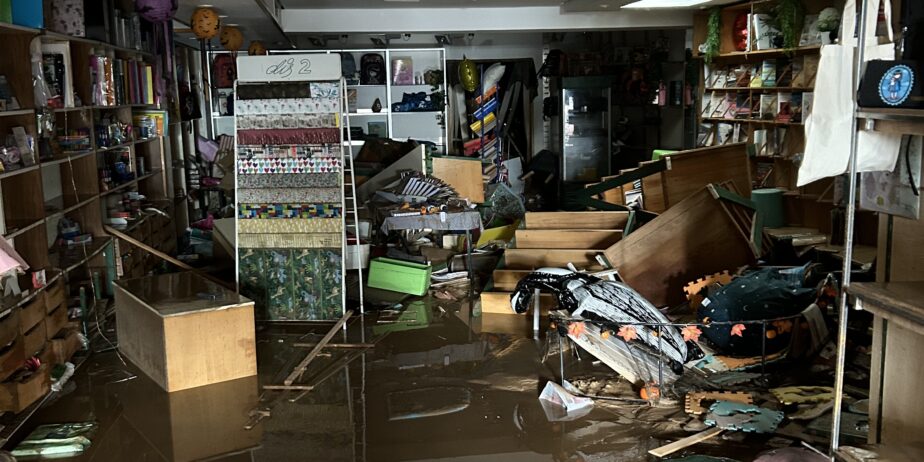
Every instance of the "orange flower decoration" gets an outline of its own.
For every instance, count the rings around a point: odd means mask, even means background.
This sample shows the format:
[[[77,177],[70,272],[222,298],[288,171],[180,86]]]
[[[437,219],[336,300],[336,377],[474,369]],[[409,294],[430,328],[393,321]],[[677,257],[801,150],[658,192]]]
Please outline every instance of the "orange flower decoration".
[[[568,334],[575,337],[579,337],[583,335],[586,330],[586,325],[582,322],[572,322],[568,327]]]
[[[697,341],[702,333],[702,331],[697,327],[693,325],[688,325],[683,328],[681,332],[685,341]]]
[[[617,334],[617,336],[621,337],[626,343],[630,341],[638,338],[637,331],[634,327],[630,326],[621,326]]]
[[[738,323],[732,326],[731,330],[731,334],[732,336],[736,336],[743,337],[743,331],[746,330],[746,326],[743,324]]]

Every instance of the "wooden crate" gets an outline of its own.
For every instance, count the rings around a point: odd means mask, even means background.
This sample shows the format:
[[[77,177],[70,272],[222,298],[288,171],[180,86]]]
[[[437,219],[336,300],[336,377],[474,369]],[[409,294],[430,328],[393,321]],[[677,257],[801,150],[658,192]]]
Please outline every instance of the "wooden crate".
[[[60,280],[46,287],[45,292],[45,299],[46,313],[50,313],[62,304],[66,302],[66,296],[64,290],[64,283]]]
[[[570,262],[580,269],[598,269],[602,266],[596,261],[595,257],[598,252],[593,250],[555,249],[515,249],[506,249],[504,256],[507,267],[519,269],[536,269],[546,267],[566,267]]]
[[[26,357],[30,357],[41,351],[45,345],[46,339],[46,335],[45,320],[43,319],[34,327],[29,331],[22,334],[24,353]]]
[[[31,330],[40,322],[45,318],[46,314],[45,297],[45,293],[41,292],[35,297],[20,308],[19,321],[20,319],[20,333],[24,333]]]
[[[481,292],[480,299],[482,313],[513,315],[518,315],[512,310],[510,299],[512,292]],[[548,316],[549,310],[557,306],[557,299],[553,295],[543,292],[540,296],[540,313],[544,316]],[[532,303],[529,312],[532,317]]]
[[[623,233],[619,230],[599,230],[543,229],[539,230],[533,229],[520,229],[515,232],[516,248],[523,249],[596,249],[603,250],[619,241]],[[566,227],[567,223],[562,224]]]
[[[17,337],[13,344],[0,354],[0,381],[5,380],[23,365],[25,358],[23,341],[22,341],[21,337]]]
[[[0,411],[6,411],[15,413],[19,413],[46,395],[50,389],[50,368],[46,365],[42,365],[36,372],[23,381],[11,381],[0,383]]]
[[[115,303],[120,352],[134,363],[165,390],[176,391],[256,375],[255,327],[252,301],[192,273],[172,273],[118,281],[115,290]],[[212,300],[205,300],[200,294],[209,294]]]
[[[0,346],[7,345],[16,340],[16,338],[20,335],[21,331],[20,311],[16,309],[11,309],[6,316],[0,319]]]
[[[736,143],[677,152],[663,156],[668,168],[661,173],[660,185],[650,181],[648,191],[660,186],[664,209],[651,211],[659,212],[666,210],[699,191],[708,184],[732,181],[741,195],[750,197],[751,185],[750,164],[746,150],[746,143]]]
[[[66,304],[62,303],[46,317],[45,322],[46,339],[51,339],[55,337],[68,322],[68,308]]]
[[[47,347],[48,354],[47,359],[52,364],[63,364],[69,361],[77,351],[81,349],[81,343],[78,331],[73,329],[66,329],[57,337],[49,340]]]
[[[629,212],[617,211],[589,211],[585,212],[527,212],[525,216],[525,229],[560,229],[564,227],[571,229],[624,229],[628,220]]]

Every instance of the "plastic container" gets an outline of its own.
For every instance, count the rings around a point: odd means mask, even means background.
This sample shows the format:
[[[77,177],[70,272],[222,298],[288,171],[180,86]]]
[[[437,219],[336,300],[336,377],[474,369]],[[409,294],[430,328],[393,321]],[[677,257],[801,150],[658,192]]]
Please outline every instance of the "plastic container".
[[[12,22],[18,25],[35,28],[44,28],[43,2],[35,0],[12,0]]]
[[[368,286],[370,287],[388,290],[420,296],[426,294],[429,287],[432,268],[428,265],[386,258],[376,258],[371,261]]]

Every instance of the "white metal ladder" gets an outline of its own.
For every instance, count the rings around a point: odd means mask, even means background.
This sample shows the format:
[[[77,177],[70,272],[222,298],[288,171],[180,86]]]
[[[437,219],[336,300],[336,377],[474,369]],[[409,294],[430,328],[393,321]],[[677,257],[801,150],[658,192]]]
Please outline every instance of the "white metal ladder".
[[[352,135],[350,131],[350,110],[346,88],[346,80],[341,78],[342,121],[340,129],[347,132],[347,141],[341,146],[343,182],[342,200],[343,228],[343,241],[344,263],[346,259],[346,253],[349,249],[348,238],[351,229],[356,240],[356,244],[353,248],[355,260],[358,266],[358,292],[360,313],[364,313],[364,290],[362,250],[360,243],[360,237],[358,209],[352,151]],[[346,280],[346,266],[345,264],[342,277]]]

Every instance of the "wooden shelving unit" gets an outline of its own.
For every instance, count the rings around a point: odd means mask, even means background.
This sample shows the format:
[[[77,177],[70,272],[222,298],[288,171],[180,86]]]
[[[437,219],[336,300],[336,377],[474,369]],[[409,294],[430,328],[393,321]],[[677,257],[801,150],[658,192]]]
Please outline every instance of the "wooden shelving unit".
[[[40,373],[47,375],[54,363],[69,359],[49,356],[49,346],[82,324],[78,319],[69,319],[70,310],[82,289],[96,287],[96,292],[107,294],[107,282],[122,275],[114,264],[118,248],[112,237],[104,232],[104,220],[110,216],[108,202],[120,193],[134,192],[146,196],[145,203],[169,203],[160,208],[169,214],[173,213],[172,192],[168,195],[165,158],[169,142],[163,135],[137,139],[135,129],[126,142],[108,146],[98,145],[96,127],[104,117],[134,126],[133,117],[136,112],[160,109],[148,104],[94,105],[90,59],[94,56],[151,63],[159,58],[150,52],[117,46],[96,40],[69,36],[47,30],[0,23],[0,36],[4,50],[0,55],[0,68],[21,108],[0,113],[0,134],[6,136],[16,127],[23,127],[35,142],[35,163],[0,171],[0,193],[2,208],[0,231],[29,265],[30,271],[45,270],[47,284],[36,289],[28,275],[21,278],[22,296],[5,297],[0,304],[0,323],[19,323],[14,338],[0,340],[0,355],[17,369],[0,371],[0,386],[15,390],[18,367],[34,354],[50,365]],[[64,78],[72,84],[77,107],[46,109],[34,98],[30,43],[37,38],[43,43],[63,44],[70,54],[70,65]],[[40,154],[39,115],[53,118],[57,131],[54,136],[78,130],[90,136],[88,148],[68,153],[54,145],[43,159]],[[161,251],[176,252],[176,235],[172,221],[162,217],[137,216],[130,226],[148,226],[142,240]],[[106,157],[125,152],[129,171],[134,172],[134,178],[113,188],[103,187],[101,176]],[[66,245],[58,241],[58,224],[64,218],[80,224],[81,232],[92,236],[92,240],[84,244]],[[18,412],[30,403],[0,403],[0,411]],[[93,319],[94,295],[89,289],[89,303],[82,317]],[[131,274],[141,275],[152,268],[150,264]],[[139,171],[139,159],[143,159],[144,171]],[[36,328],[44,329],[40,340]]]

